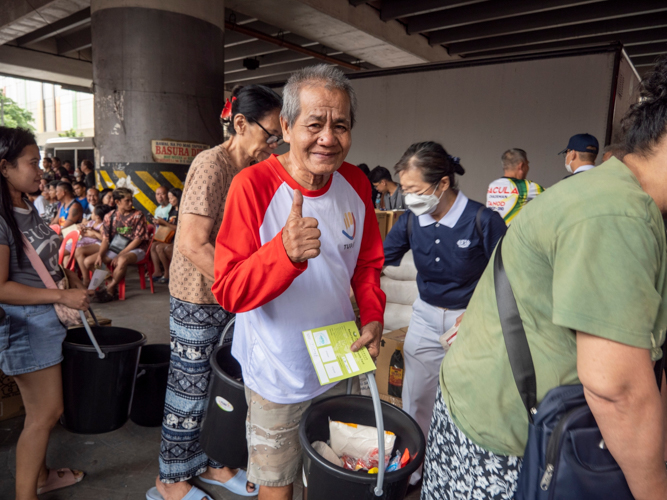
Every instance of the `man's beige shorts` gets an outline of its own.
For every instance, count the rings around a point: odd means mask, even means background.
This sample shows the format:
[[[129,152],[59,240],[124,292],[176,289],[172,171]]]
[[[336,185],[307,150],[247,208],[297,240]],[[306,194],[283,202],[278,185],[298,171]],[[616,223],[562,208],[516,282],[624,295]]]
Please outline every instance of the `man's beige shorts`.
[[[291,404],[278,404],[265,399],[257,393],[246,387],[245,392],[248,408],[246,427],[246,434],[249,454],[247,474],[248,481],[255,484],[271,487],[286,486],[293,483],[300,473],[302,458],[302,450],[298,435],[299,425],[303,414],[311,404],[325,398],[345,394],[347,389],[347,381],[342,381],[320,396],[306,402]],[[359,394],[359,379],[354,377],[352,387],[352,394]]]

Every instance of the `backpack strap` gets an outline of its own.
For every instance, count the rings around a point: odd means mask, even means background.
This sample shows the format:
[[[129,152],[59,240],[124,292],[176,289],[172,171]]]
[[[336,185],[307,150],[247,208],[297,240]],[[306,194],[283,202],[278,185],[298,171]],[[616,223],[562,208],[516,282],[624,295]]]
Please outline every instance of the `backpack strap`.
[[[413,225],[414,213],[410,210],[408,208],[408,218],[407,225],[408,241],[410,241],[412,234],[413,229]]]
[[[516,301],[502,261],[502,250],[503,236],[498,243],[494,261],[494,282],[497,304],[502,331],[514,379],[523,403],[528,413],[529,422],[533,423],[533,415],[536,411],[537,402],[536,391],[536,379],[534,365]]]
[[[478,234],[482,239],[482,241],[484,236],[483,233],[481,218],[484,211],[485,207],[483,204],[478,210],[476,215],[475,224]]]

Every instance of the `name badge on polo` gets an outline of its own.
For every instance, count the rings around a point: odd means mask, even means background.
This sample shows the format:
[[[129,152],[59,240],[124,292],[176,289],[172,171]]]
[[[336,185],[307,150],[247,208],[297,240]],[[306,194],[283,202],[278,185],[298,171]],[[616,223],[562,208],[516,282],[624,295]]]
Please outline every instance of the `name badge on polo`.
[[[471,242],[470,240],[466,239],[462,239],[457,241],[457,244],[459,248],[467,248],[470,246]]]

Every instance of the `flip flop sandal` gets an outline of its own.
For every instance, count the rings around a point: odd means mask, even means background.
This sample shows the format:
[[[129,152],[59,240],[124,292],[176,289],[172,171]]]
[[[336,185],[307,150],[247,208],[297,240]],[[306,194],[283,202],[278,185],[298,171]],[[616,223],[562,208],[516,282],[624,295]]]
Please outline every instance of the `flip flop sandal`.
[[[247,476],[246,471],[239,469],[233,478],[223,483],[218,481],[204,478],[202,476],[198,476],[199,480],[205,483],[222,487],[232,492],[237,495],[247,497],[253,497],[258,495],[258,488],[255,484],[255,491],[251,492],[248,492],[246,487],[247,481]]]
[[[153,282],[157,282],[163,278],[163,276],[155,276],[151,278]]]
[[[78,478],[74,473],[74,471],[68,468],[64,468],[62,469],[49,469],[47,479],[42,487],[38,488],[36,492],[38,495],[70,486],[79,483],[86,475],[82,473]]]
[[[163,284],[169,284],[169,279],[164,277],[161,277],[158,281],[158,283]]]
[[[212,498],[203,491],[195,486],[192,486],[189,492],[181,500],[209,500]],[[159,492],[156,487],[152,487],[146,494],[146,500],[164,500]]]

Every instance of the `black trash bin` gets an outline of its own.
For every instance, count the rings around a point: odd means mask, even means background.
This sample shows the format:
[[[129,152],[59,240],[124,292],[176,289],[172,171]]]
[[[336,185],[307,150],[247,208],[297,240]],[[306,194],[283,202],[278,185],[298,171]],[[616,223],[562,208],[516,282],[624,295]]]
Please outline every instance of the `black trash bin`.
[[[83,434],[95,434],[113,431],[124,425],[128,418],[141,347],[146,343],[146,337],[140,332],[127,328],[91,326],[99,345],[106,355],[104,359],[100,359],[87,334],[83,327],[69,330],[63,345],[64,359],[62,363],[64,410],[61,420],[62,426],[73,432]]]
[[[162,425],[165,398],[171,353],[170,344],[148,344],[141,349],[130,414],[130,419],[139,426],[156,427]]]
[[[201,427],[200,440],[201,447],[208,456],[221,464],[231,468],[246,468],[248,460],[245,423],[248,410],[240,365],[231,353],[231,345],[223,345],[215,349],[211,356],[212,373],[209,388],[209,397],[206,413]]]
[[[383,493],[380,497],[375,495],[374,490],[377,483],[377,475],[371,475],[364,471],[350,471],[335,465],[320,456],[311,446],[312,441],[329,441],[329,419],[376,427],[376,422],[372,399],[366,396],[352,396],[348,395],[329,398],[312,405],[303,415],[299,431],[299,438],[303,451],[304,487],[307,483],[307,500],[337,500],[344,499],[367,500],[402,500],[405,496],[408,486],[410,476],[422,463],[425,453],[425,439],[419,426],[409,415],[400,409],[385,402],[381,402],[385,430],[395,433],[396,437],[394,451],[408,449],[411,456],[416,457],[402,469],[384,474]]]

